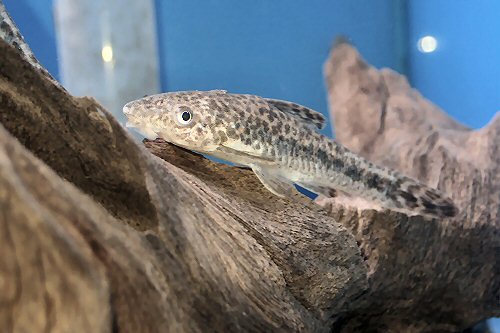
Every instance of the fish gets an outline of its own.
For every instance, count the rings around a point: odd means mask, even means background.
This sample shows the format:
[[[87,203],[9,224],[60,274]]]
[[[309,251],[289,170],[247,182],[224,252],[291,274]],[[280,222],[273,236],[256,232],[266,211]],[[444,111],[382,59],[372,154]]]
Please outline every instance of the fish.
[[[127,120],[127,126],[133,127],[150,139],[160,138],[175,145],[250,168],[267,190],[279,197],[291,197],[296,190],[294,184],[324,197],[335,197],[339,192],[377,203],[385,208],[400,212],[441,218],[457,216],[458,210],[452,200],[439,191],[394,170],[376,165],[319,132],[326,125],[326,119],[322,114],[307,107],[288,101],[266,98],[249,94],[231,94],[224,90],[170,92],[148,96],[128,103],[122,108]]]

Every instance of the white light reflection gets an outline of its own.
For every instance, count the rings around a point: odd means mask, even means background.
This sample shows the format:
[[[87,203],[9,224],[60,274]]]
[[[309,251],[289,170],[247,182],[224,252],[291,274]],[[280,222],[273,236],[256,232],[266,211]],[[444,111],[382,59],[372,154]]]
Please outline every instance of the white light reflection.
[[[424,36],[418,40],[417,46],[419,51],[423,53],[429,53],[433,52],[437,49],[438,43],[436,38],[432,36]]]
[[[112,61],[113,59],[113,50],[111,46],[112,45],[107,45],[103,46],[101,53],[103,61],[108,63]]]

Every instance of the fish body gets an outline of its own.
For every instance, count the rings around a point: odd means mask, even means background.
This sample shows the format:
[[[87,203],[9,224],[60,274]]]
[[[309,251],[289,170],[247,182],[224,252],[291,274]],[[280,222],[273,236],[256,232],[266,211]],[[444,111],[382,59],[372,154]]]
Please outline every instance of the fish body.
[[[451,200],[438,191],[390,169],[377,166],[318,132],[325,124],[325,118],[320,113],[295,103],[242,94],[229,94],[225,90],[164,93],[147,97],[125,104],[123,111],[128,119],[128,125],[136,128],[148,137],[153,138],[159,137],[176,145],[238,164],[250,167],[268,190],[281,197],[289,196],[295,190],[293,182],[315,193],[330,197],[335,196],[336,191],[374,201],[390,209],[440,217],[455,216],[458,210]]]

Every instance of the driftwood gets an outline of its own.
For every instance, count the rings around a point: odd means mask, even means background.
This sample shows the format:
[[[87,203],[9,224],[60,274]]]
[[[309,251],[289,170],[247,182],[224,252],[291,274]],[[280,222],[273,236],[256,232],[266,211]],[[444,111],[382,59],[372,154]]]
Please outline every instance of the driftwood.
[[[367,260],[370,288],[363,296],[359,308],[346,317],[346,327],[373,327],[430,332],[455,332],[482,319],[498,315],[500,311],[500,155],[500,119],[497,115],[484,129],[473,131],[453,120],[411,88],[404,77],[388,69],[378,70],[367,65],[353,47],[347,44],[340,44],[332,52],[324,67],[329,96],[331,115],[334,121],[337,140],[345,146],[376,163],[396,169],[450,195],[462,211],[455,219],[424,221],[420,219],[388,218],[377,214],[365,216],[350,211],[346,214],[333,203],[333,215],[353,232]],[[322,201],[326,206],[332,202]]]
[[[23,53],[0,40],[0,305],[0,331],[49,332],[209,332],[278,332],[437,331],[450,332],[465,328],[484,318],[499,314],[498,209],[496,169],[498,155],[493,146],[497,133],[494,123],[483,131],[473,132],[454,124],[442,114],[440,122],[429,120],[438,137],[430,140],[427,127],[411,127],[422,145],[407,143],[421,163],[406,170],[402,161],[410,156],[404,146],[389,145],[393,107],[388,96],[394,96],[391,85],[404,97],[404,81],[390,73],[381,99],[380,74],[362,62],[351,47],[343,45],[334,50],[327,69],[338,137],[342,142],[366,156],[405,171],[433,185],[437,176],[439,186],[453,196],[464,210],[457,219],[438,222],[387,211],[361,210],[329,203],[328,212],[300,195],[290,200],[281,200],[264,189],[250,171],[216,163],[158,140],[144,143],[149,151],[137,144],[107,111],[90,98],[74,98],[29,62]],[[367,105],[368,116],[379,115],[353,145],[345,137],[358,130],[340,115],[356,110],[356,100]],[[463,152],[465,143],[478,145],[474,153],[487,155],[481,161]],[[384,113],[386,127],[379,129],[380,111]],[[407,109],[407,117],[419,118]],[[454,147],[445,150],[444,140]],[[411,126],[403,117],[402,126]]]

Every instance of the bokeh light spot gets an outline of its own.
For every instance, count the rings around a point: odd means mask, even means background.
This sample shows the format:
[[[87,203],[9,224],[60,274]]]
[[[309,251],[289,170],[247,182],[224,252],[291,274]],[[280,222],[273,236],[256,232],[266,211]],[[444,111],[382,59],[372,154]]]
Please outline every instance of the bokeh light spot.
[[[438,43],[436,38],[432,36],[424,36],[418,40],[417,46],[419,51],[423,53],[429,53],[433,52],[437,49]]]

